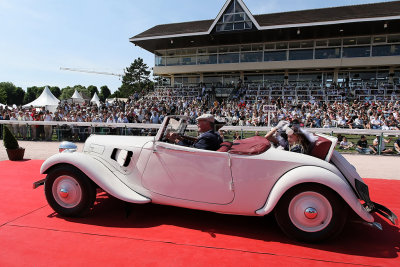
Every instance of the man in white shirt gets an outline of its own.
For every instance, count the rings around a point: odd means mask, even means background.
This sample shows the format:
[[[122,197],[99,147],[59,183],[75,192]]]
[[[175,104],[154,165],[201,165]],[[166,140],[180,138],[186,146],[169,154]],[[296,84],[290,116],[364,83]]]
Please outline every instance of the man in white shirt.
[[[388,149],[384,146],[386,146],[386,143],[390,143],[391,142],[391,138],[388,139],[382,138],[382,142],[381,140],[381,136],[377,135],[373,142],[373,147],[372,147],[374,152],[377,153],[379,150],[379,144],[380,146],[380,150],[382,154],[389,154],[393,152],[392,149]]]
[[[378,116],[376,116],[372,118],[370,122],[371,122],[371,125],[372,129],[381,129],[382,122],[379,120]]]

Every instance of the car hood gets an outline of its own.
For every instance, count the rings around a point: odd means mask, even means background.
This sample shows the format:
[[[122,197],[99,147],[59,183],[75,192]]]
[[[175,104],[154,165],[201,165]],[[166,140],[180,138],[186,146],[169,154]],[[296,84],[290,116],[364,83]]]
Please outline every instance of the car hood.
[[[114,136],[96,135],[92,135],[86,140],[83,151],[88,152],[93,150],[93,148],[100,147],[118,147],[122,148],[127,147],[125,148],[131,147],[142,148],[145,143],[154,141],[154,137],[150,137],[146,136],[145,137],[139,136]]]

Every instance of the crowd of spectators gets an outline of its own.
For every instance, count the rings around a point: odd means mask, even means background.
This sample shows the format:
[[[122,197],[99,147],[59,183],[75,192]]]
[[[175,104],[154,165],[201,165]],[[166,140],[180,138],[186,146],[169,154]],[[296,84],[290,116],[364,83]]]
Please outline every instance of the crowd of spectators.
[[[54,114],[43,109],[15,107],[0,107],[0,120],[37,121],[94,122],[117,123],[135,123],[160,124],[168,114],[190,116],[192,124],[196,123],[195,118],[205,113],[212,113],[218,121],[224,121],[227,125],[240,126],[268,126],[268,113],[263,111],[264,105],[273,104],[277,106],[277,112],[272,112],[270,125],[275,126],[280,120],[299,120],[302,127],[311,128],[330,128],[334,127],[356,129],[400,130],[400,101],[394,102],[360,102],[356,100],[352,102],[343,101],[330,103],[322,102],[303,102],[295,104],[283,100],[279,98],[271,102],[267,97],[252,101],[248,101],[243,98],[230,98],[220,101],[202,94],[198,97],[187,99],[183,97],[179,98],[168,95],[161,97],[141,97],[135,94],[126,101],[115,101],[111,103],[102,103],[98,106],[94,104],[77,104],[64,102],[59,105]],[[13,125],[14,134],[21,138],[42,139],[48,140],[52,137],[54,126],[34,126],[28,131],[27,125]],[[84,140],[91,132],[80,127],[66,126],[64,130],[74,139]],[[117,127],[109,131],[119,131]]]

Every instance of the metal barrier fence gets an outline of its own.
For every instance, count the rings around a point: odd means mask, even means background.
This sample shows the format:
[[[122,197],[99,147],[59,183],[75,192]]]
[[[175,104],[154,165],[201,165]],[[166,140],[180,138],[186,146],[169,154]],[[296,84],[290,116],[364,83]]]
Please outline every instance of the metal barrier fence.
[[[30,133],[29,129],[33,126],[53,126],[52,132],[54,129],[57,135],[57,139],[61,142],[66,125],[70,130],[76,129],[78,134],[108,134],[112,133],[122,135],[135,135],[135,130],[145,130],[144,133],[148,133],[151,130],[155,131],[160,128],[161,124],[126,123],[105,123],[83,122],[63,122],[53,121],[49,122],[41,121],[18,121],[0,120],[0,136],[2,140],[3,126],[8,124],[10,127],[17,126],[27,126],[27,133]],[[360,129],[332,128],[306,128],[309,132],[317,134],[325,134],[332,135],[336,134],[376,136],[381,136],[380,140],[382,140],[384,136],[400,136],[400,131],[388,130]],[[272,127],[239,126],[238,126],[225,126],[220,130],[227,131],[239,132],[243,138],[245,132],[268,132]],[[198,130],[196,125],[189,125],[187,130],[194,131]],[[380,146],[383,144],[379,144],[378,149],[381,153]]]

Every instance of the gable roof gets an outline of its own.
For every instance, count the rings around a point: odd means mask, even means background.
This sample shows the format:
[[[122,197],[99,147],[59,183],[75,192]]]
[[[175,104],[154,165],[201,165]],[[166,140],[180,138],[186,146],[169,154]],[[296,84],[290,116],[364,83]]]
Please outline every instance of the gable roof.
[[[227,0],[225,4],[214,21],[213,22],[211,26],[209,27],[208,32],[209,33],[213,30],[218,22],[221,18],[223,14],[224,14],[226,10],[233,1],[236,1],[234,0]],[[246,14],[250,19],[256,27],[258,29],[260,29],[260,26],[253,16],[249,9],[247,7],[242,0],[236,0],[237,2],[242,8]]]
[[[263,30],[285,28],[325,25],[344,23],[400,19],[400,1],[396,1],[359,5],[346,6],[325,8],[287,12],[276,13],[257,15],[252,15],[242,0],[238,0],[246,11],[258,30]],[[228,0],[218,15],[216,19],[158,25],[135,36],[130,39],[132,42],[153,39],[180,37],[199,35],[210,34],[212,30],[232,0]]]
[[[37,107],[52,106],[56,106],[59,104],[60,100],[57,99],[51,92],[47,86],[46,86],[42,93],[37,99],[30,103],[23,106],[24,107],[31,107],[29,106]]]
[[[76,89],[74,93],[71,98],[72,99],[79,100],[83,100],[83,98],[80,93],[79,93]]]

